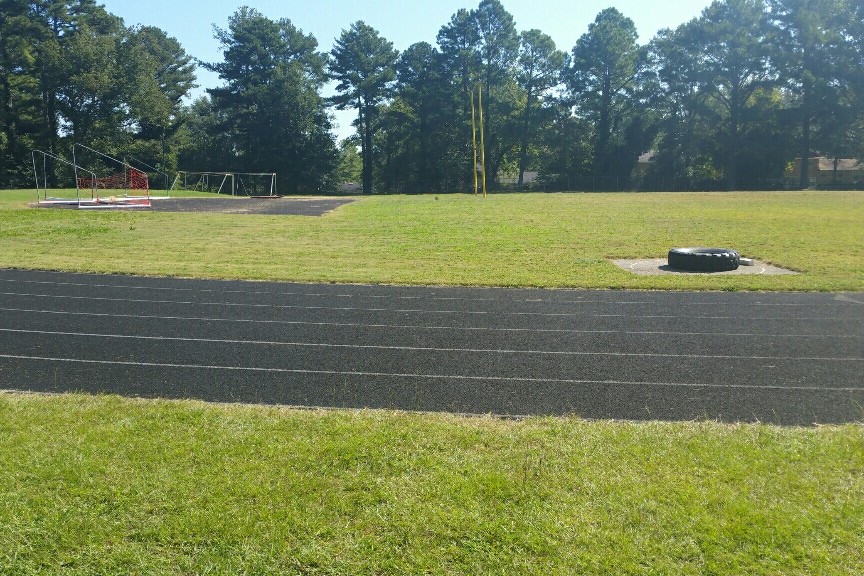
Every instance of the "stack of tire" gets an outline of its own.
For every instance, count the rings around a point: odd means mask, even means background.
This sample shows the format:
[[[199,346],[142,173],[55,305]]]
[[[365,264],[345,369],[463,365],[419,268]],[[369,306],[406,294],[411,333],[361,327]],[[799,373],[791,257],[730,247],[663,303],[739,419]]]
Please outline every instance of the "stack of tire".
[[[719,272],[735,270],[740,266],[740,254],[734,250],[721,248],[674,248],[668,251],[668,264],[670,268],[683,271],[700,272]]]

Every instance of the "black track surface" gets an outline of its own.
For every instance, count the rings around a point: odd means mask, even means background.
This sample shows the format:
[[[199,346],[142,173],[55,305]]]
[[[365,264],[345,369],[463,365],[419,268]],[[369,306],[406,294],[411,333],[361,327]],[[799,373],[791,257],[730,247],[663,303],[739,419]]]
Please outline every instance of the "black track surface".
[[[864,421],[864,294],[626,292],[322,285],[165,279],[0,270],[0,389],[104,392],[130,395],[331,407],[367,407],[497,414],[576,414],[588,418],[749,421],[794,424]]]
[[[152,201],[151,210],[170,212],[212,212],[238,214],[284,215],[321,216],[343,205],[353,202],[350,198],[303,199],[286,197],[278,198],[219,197],[212,198],[172,198]]]

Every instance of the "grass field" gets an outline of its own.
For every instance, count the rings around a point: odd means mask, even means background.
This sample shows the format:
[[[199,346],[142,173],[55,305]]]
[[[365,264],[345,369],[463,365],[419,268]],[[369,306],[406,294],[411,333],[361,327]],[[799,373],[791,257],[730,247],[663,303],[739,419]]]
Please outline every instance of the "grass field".
[[[7,574],[567,574],[821,574],[862,574],[864,568],[864,436],[857,426],[786,429],[751,424],[590,422],[566,418],[519,421],[381,412],[327,412],[80,396],[48,397],[0,394],[0,573]]]
[[[784,574],[863,574],[864,562],[864,425],[797,428],[705,422],[591,422],[573,418],[532,418],[521,421],[370,411],[317,411],[81,396],[44,396],[0,392],[0,575],[49,574]],[[864,290],[864,193],[602,194],[365,197],[322,218],[32,209],[33,191],[0,191],[0,267],[206,277],[309,281],[610,288],[754,290]],[[636,277],[613,266],[608,258],[663,257],[670,246],[727,245],[747,255],[802,272],[796,276],[728,276]]]
[[[701,194],[524,194],[491,195],[486,200],[470,195],[365,197],[322,218],[149,212],[85,211],[27,208],[33,192],[0,192],[0,266],[153,275],[336,282],[606,288],[753,290],[864,290],[864,192],[725,193]],[[618,268],[608,260],[618,258],[664,257],[671,246],[730,246],[745,255],[801,272],[794,276],[637,276]]]

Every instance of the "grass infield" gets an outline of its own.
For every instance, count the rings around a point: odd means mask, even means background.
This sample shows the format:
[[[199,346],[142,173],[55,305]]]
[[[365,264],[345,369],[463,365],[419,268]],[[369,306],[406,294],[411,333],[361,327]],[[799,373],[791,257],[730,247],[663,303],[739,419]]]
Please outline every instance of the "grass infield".
[[[471,195],[365,197],[322,217],[171,213],[144,211],[86,211],[27,208],[34,192],[0,192],[0,266],[78,271],[214,278],[266,279],[287,281],[645,289],[786,290],[864,291],[864,192],[601,194],[494,194],[485,199]],[[793,276],[636,276],[615,266],[610,259],[664,257],[673,246],[713,246],[735,248],[745,255],[801,273]]]
[[[81,396],[0,395],[0,574],[400,574],[864,574],[864,426],[801,428],[710,423],[590,422],[574,418],[530,418],[523,421],[370,411],[317,411]],[[0,267],[198,277],[347,282],[607,288],[758,290],[864,290],[864,193],[600,194],[366,197],[320,218],[301,217],[43,209],[28,208],[35,191],[0,191]],[[634,276],[615,267],[608,259],[663,257],[670,246],[728,246],[752,257],[801,272],[798,276]]]

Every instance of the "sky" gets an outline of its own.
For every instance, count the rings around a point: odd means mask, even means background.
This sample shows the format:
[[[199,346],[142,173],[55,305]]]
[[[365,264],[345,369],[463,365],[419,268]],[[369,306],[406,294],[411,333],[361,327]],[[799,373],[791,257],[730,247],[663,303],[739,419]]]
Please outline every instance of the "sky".
[[[362,20],[375,29],[401,52],[415,42],[425,41],[435,46],[437,33],[459,8],[476,9],[479,0],[247,0],[101,0],[108,11],[122,18],[128,27],[137,24],[157,27],[178,40],[188,54],[204,62],[219,62],[222,57],[219,42],[214,38],[213,27],[227,28],[229,17],[242,5],[251,6],[270,19],[289,18],[296,27],[316,38],[322,51],[329,51],[337,37],[354,22]],[[517,30],[538,29],[552,37],[558,49],[569,52],[600,11],[613,6],[634,21],[639,35],[639,43],[647,43],[661,28],[674,28],[698,16],[712,0],[501,0],[504,7],[514,18]],[[336,135],[340,140],[354,132],[350,125],[357,113],[350,111],[335,111]],[[217,74],[198,68],[198,87],[192,97],[203,95],[205,89],[221,85]]]

